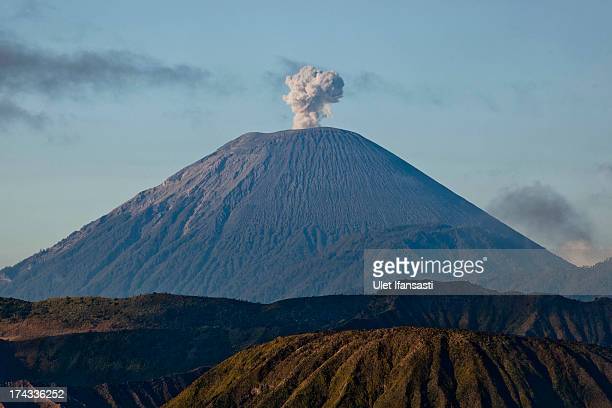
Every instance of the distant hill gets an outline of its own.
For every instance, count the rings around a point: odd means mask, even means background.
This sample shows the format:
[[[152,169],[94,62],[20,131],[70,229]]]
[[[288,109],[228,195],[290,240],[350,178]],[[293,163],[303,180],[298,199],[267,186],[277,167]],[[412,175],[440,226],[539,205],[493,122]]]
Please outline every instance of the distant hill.
[[[605,260],[594,265],[590,266],[581,267],[581,273],[572,277],[575,279],[580,279],[580,275],[594,284],[598,282],[602,285],[606,285],[606,283],[612,279],[612,257]]]
[[[242,329],[265,329],[269,336],[343,328],[378,328],[406,325],[457,328],[542,337],[607,345],[612,345],[612,298],[601,298],[587,302],[573,300],[559,296],[538,295],[470,296],[388,296],[340,295],[290,299],[267,304],[260,304],[221,298],[211,298],[165,294],[152,294],[126,298],[58,298],[35,302],[0,297],[0,338],[8,340],[24,340],[68,334],[140,330],[186,330],[198,328]]]
[[[367,248],[541,248],[534,243],[383,148],[353,132],[331,128],[314,128],[271,133],[247,133],[222,147],[212,154],[178,172],[158,186],[145,191],[46,250],[0,271],[0,295],[31,299],[70,295],[99,295],[117,297],[156,292],[226,297],[268,302],[284,298],[342,293],[354,294],[362,292],[363,250]],[[539,276],[510,276],[495,282],[495,290],[562,293],[568,281],[575,294],[587,294],[611,282],[592,282],[575,267],[548,253],[544,262],[551,270],[534,267]]]
[[[233,356],[206,373],[165,406],[169,408],[188,407],[287,407],[401,407],[418,406],[507,407],[512,406],[535,407],[607,407],[612,405],[612,353],[610,349],[580,344],[559,343],[548,340],[484,334],[462,331],[415,328],[396,328],[379,330],[308,334],[280,338],[266,344],[247,349]]]

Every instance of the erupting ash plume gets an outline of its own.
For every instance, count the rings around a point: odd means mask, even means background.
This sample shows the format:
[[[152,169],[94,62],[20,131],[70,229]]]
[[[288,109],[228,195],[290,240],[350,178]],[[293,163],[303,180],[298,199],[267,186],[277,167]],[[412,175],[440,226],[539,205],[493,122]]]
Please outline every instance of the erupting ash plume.
[[[289,105],[294,113],[293,124],[294,129],[306,128],[319,126],[319,118],[331,116],[331,104],[338,102],[343,95],[343,90],[344,82],[340,75],[334,71],[322,71],[312,66],[303,66],[296,74],[287,76],[285,82],[290,90],[288,94],[283,96],[283,100]]]

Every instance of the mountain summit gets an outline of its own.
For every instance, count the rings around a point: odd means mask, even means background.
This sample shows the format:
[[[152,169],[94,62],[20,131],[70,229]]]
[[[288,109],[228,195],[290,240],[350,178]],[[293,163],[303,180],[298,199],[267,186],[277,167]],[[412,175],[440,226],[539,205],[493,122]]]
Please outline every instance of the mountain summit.
[[[419,248],[538,248],[535,244],[388,151],[358,134],[344,130],[322,127],[271,133],[247,133],[221,147],[215,152],[176,173],[158,186],[142,192],[101,218],[83,227],[52,247],[0,271],[0,294],[33,299],[64,295],[124,296],[155,291],[239,298],[258,301],[267,301],[296,296],[359,292],[362,284],[362,250],[366,248],[414,247]]]

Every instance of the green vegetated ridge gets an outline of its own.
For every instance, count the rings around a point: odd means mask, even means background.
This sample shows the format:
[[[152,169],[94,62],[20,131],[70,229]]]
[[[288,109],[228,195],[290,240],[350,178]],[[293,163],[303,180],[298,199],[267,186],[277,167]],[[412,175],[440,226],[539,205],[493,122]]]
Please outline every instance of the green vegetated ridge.
[[[504,407],[511,406],[534,407],[606,407],[612,405],[612,353],[610,349],[591,345],[558,342],[542,339],[485,334],[466,331],[420,328],[396,328],[374,330],[308,334],[285,337],[238,353],[206,373],[165,406],[169,408],[198,407],[391,407],[418,406],[447,407]]]

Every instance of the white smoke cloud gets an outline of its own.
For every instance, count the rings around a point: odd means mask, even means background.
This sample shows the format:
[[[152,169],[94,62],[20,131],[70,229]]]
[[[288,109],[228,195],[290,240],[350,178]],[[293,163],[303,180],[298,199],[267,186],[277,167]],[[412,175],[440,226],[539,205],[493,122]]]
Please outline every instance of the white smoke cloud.
[[[343,90],[344,82],[340,75],[334,71],[323,71],[311,66],[303,66],[296,74],[287,76],[284,83],[291,89],[288,94],[283,96],[283,100],[290,106],[294,114],[293,123],[293,128],[297,129],[313,127],[319,126],[320,119],[331,116],[331,104],[338,102],[343,95]]]

